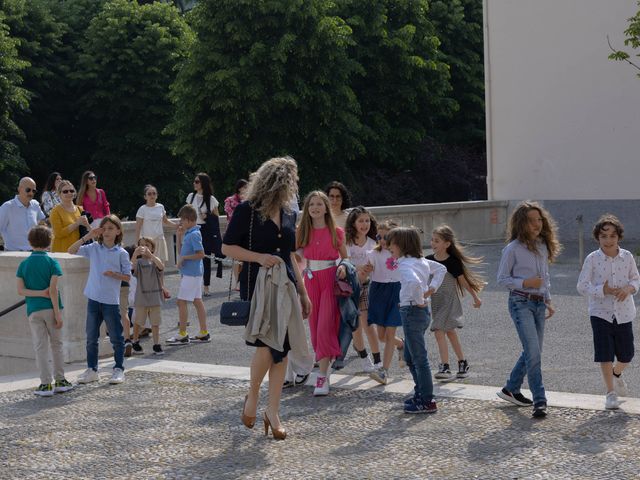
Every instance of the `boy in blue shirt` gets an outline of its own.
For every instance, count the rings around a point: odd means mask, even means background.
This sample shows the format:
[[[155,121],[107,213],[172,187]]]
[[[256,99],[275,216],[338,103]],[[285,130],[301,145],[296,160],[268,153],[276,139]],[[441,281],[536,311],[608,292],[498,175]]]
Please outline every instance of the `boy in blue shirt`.
[[[121,281],[130,281],[131,265],[128,254],[120,245],[123,237],[121,220],[112,214],[101,219],[99,227],[92,230],[69,247],[68,253],[83,256],[89,260],[90,266],[88,279],[83,293],[88,298],[86,328],[87,369],[78,379],[79,383],[87,383],[98,381],[98,343],[102,321],[106,323],[114,353],[115,366],[109,384],[119,384],[124,382],[124,339],[119,306]],[[83,246],[89,239],[98,239],[95,242]]]
[[[210,336],[207,330],[205,305],[202,300],[202,282],[204,250],[200,228],[197,224],[197,211],[191,204],[185,204],[178,213],[179,225],[177,233],[178,249],[180,253],[177,264],[181,274],[181,279],[177,302],[179,313],[179,334],[166,340],[167,345],[187,345],[190,341],[203,342],[210,342]],[[200,330],[199,334],[191,338],[188,335],[186,329],[188,315],[187,302],[192,302],[196,310],[199,322]]]
[[[51,231],[46,226],[35,226],[28,232],[28,241],[33,250],[32,254],[28,258],[21,262],[16,273],[18,294],[26,297],[27,313],[31,331],[41,383],[33,393],[40,396],[51,396],[55,393],[68,391],[74,387],[65,378],[61,336],[60,332],[63,324],[61,313],[63,307],[58,291],[57,282],[62,273],[59,262],[47,254],[46,250],[50,245],[52,237]],[[53,376],[49,364],[47,342],[50,344],[53,363]],[[51,384],[55,377],[55,385]],[[52,302],[52,298],[58,301]]]

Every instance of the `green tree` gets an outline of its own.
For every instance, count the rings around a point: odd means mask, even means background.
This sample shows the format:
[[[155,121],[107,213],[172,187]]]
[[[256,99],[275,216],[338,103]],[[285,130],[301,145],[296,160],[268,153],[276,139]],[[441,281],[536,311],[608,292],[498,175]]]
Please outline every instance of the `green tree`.
[[[6,199],[14,195],[19,176],[24,173],[27,169],[16,142],[21,138],[23,134],[15,122],[15,116],[28,107],[28,92],[21,86],[22,80],[21,73],[29,65],[18,58],[17,45],[18,41],[10,37],[9,28],[5,22],[5,13],[0,9],[0,180],[0,199]]]
[[[438,36],[441,42],[440,50],[442,60],[450,66],[451,75],[452,95],[459,107],[450,118],[441,119],[436,126],[439,132],[436,136],[440,141],[461,145],[479,145],[484,149],[485,133],[484,85],[483,8],[481,0],[438,0],[430,2],[429,18],[433,21]]]
[[[173,108],[169,98],[169,88],[175,77],[176,68],[185,57],[193,41],[193,33],[174,6],[158,3],[143,5],[127,0],[113,0],[105,4],[101,12],[93,18],[86,32],[76,76],[81,90],[79,122],[87,126],[95,149],[86,167],[96,171],[100,178],[100,184],[117,203],[112,201],[113,210],[123,215],[132,216],[142,201],[143,184],[154,183],[160,191],[161,201],[171,209],[184,199],[180,188],[186,185],[184,170],[172,155],[170,148],[171,138],[162,134],[173,113]]]
[[[636,14],[636,15],[628,19],[629,24],[628,28],[624,31],[626,37],[624,41],[625,46],[630,47],[634,50],[640,49],[640,9]],[[640,69],[640,65],[632,60],[631,59],[632,54],[622,50],[616,50],[609,41],[609,45],[613,53],[608,56],[611,60],[623,61],[629,64],[639,71]],[[640,53],[635,53],[634,57],[640,57]],[[640,1],[638,1],[638,5],[640,8]],[[638,77],[640,77],[640,73],[637,73]]]
[[[299,161],[303,190],[345,171],[347,164],[364,153],[358,103],[349,80],[357,65],[347,54],[351,31],[344,21],[330,12],[331,3],[325,0],[203,0],[190,12],[190,19],[198,38],[189,58],[179,73],[172,90],[176,113],[168,131],[175,135],[174,151],[197,168],[208,171],[218,187],[222,184],[228,192],[237,178],[244,176],[267,158],[288,153]]]
[[[16,39],[19,57],[28,63],[29,67],[22,72],[23,86],[30,94],[29,108],[21,111],[15,121],[24,133],[20,146],[21,152],[29,167],[30,173],[38,182],[42,182],[52,168],[60,168],[57,164],[59,146],[61,142],[58,133],[65,123],[69,106],[58,101],[59,98],[67,96],[69,68],[65,59],[62,37],[67,25],[60,22],[53,16],[47,1],[41,0],[0,0],[0,9],[5,13],[12,37]]]
[[[396,168],[407,166],[414,162],[426,137],[433,133],[434,126],[440,118],[449,116],[456,106],[455,102],[448,97],[450,90],[448,66],[442,61],[435,29],[428,16],[429,6],[428,0],[336,0],[336,10],[353,30],[353,41],[349,50],[350,56],[360,64],[359,75],[354,77],[352,84],[362,110],[362,121],[366,127],[366,158],[369,163],[392,166]]]

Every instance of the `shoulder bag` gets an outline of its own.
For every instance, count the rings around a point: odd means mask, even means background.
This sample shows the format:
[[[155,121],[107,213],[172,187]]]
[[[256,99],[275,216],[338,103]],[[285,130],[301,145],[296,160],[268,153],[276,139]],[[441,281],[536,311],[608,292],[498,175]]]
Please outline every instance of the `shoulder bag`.
[[[248,300],[231,301],[231,293],[233,272],[230,272],[229,290],[228,297],[228,301],[222,303],[220,311],[220,320],[221,324],[231,326],[246,326],[249,318],[251,302],[251,262],[246,262],[248,270],[247,274],[248,284]],[[251,217],[249,233],[249,251],[252,247],[252,230],[254,218],[254,211],[252,207],[251,212]]]

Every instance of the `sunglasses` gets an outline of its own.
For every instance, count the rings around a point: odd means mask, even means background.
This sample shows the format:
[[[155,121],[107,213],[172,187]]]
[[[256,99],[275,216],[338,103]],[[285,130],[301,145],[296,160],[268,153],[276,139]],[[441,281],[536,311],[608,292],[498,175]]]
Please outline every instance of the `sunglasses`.
[[[199,184],[200,182],[200,180],[198,179],[196,179],[192,182],[195,184]]]
[[[86,178],[89,180],[96,180],[97,178],[97,176],[95,175],[91,175]]]
[[[384,240],[386,242],[388,242],[389,238],[389,236],[388,234],[383,236],[379,234],[376,235],[376,239],[377,241]]]
[[[71,189],[65,189],[60,192],[64,194],[75,193],[75,190]]]
[[[25,190],[26,193],[29,193],[33,192],[34,194],[38,192],[37,191],[35,188],[26,187]]]

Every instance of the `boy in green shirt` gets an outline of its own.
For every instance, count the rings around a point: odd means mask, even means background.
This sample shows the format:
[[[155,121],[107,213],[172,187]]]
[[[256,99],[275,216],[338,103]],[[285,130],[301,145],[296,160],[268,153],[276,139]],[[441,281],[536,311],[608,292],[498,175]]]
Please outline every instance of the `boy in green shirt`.
[[[63,307],[59,294],[57,284],[62,272],[59,262],[48,255],[46,251],[51,242],[52,236],[51,231],[46,226],[36,226],[29,231],[28,240],[33,250],[32,254],[20,263],[16,274],[18,294],[26,297],[27,312],[36,356],[36,360],[40,373],[41,384],[33,393],[40,396],[51,396],[55,393],[69,391],[74,387],[65,379],[61,337],[60,332],[62,325],[61,311]],[[50,345],[53,361],[53,376],[48,362],[47,341]],[[55,377],[55,385],[51,383]],[[52,298],[58,301],[52,302]]]

